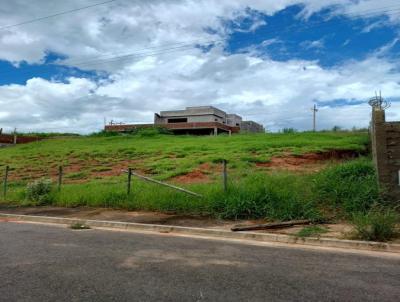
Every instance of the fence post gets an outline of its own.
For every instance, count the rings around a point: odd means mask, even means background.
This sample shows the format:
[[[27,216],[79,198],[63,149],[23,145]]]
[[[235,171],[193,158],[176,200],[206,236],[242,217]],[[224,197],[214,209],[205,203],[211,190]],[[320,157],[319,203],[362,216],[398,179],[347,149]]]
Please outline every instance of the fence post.
[[[223,182],[224,192],[227,192],[228,188],[227,179],[228,178],[227,171],[227,162],[225,159],[222,161],[223,165]]]
[[[127,190],[127,195],[130,195],[131,189],[131,183],[132,173],[132,169],[130,168],[128,168],[128,175]]]
[[[63,167],[61,166],[59,166],[58,173],[58,191],[61,191],[62,182],[63,174]]]
[[[6,166],[5,171],[4,179],[4,183],[3,192],[4,200],[6,199],[7,189],[8,174],[9,172],[9,166]]]

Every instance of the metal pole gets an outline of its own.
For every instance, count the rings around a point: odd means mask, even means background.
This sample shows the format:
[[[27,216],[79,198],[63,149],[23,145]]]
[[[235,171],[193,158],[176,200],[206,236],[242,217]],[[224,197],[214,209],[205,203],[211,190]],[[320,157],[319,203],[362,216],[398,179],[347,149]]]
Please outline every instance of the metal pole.
[[[130,168],[128,168],[128,177],[127,190],[127,194],[130,195],[131,189],[131,183],[132,173],[132,169]]]
[[[3,192],[4,200],[6,199],[7,189],[8,174],[9,172],[9,166],[6,166],[5,171],[4,179],[4,183]]]
[[[59,166],[58,177],[58,191],[61,191],[62,182],[63,172],[63,167],[61,166]]]
[[[227,162],[224,158],[223,163],[223,182],[224,192],[227,192],[228,188],[227,179],[228,178],[227,171]]]

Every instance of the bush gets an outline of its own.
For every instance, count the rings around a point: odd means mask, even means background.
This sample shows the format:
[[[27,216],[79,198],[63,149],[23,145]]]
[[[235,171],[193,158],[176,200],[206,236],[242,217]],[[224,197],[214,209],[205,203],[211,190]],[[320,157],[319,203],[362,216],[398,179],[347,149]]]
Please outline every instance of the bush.
[[[360,159],[331,167],[321,172],[315,176],[313,186],[314,198],[326,205],[345,211],[345,216],[350,216],[355,212],[367,212],[375,202],[380,201],[380,195],[376,177],[375,170],[371,161],[364,159]]]
[[[162,134],[171,134],[173,133],[169,130],[165,128],[161,127],[150,127],[148,128],[140,128],[136,130],[135,134],[139,135],[141,137],[153,137]]]
[[[40,179],[28,184],[26,188],[26,198],[30,201],[36,202],[37,204],[41,205],[50,203],[52,200],[50,194],[52,190],[52,183],[50,179]]]
[[[366,213],[357,213],[353,215],[352,223],[355,229],[355,238],[364,240],[375,241],[387,241],[397,236],[396,228],[396,224],[399,220],[399,216],[397,212],[391,209],[374,208]]]
[[[87,136],[92,137],[109,137],[120,136],[121,134],[122,133],[112,131],[108,131],[102,130],[101,131],[92,133]]]

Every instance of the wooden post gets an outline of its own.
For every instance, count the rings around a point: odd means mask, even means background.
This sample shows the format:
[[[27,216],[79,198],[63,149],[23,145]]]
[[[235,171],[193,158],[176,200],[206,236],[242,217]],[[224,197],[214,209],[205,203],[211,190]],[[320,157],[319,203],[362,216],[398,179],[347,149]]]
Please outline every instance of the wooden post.
[[[13,144],[16,145],[17,143],[17,129],[16,128],[14,129]]]
[[[227,174],[227,162],[225,159],[222,161],[223,165],[223,182],[224,192],[227,192],[228,188],[227,179],[228,175]]]
[[[58,191],[61,191],[62,182],[63,174],[63,167],[61,166],[59,166],[58,175]]]
[[[5,171],[4,179],[4,183],[3,192],[4,200],[6,199],[7,189],[8,174],[9,172],[9,166],[6,166]]]
[[[130,168],[128,168],[128,175],[127,190],[127,195],[130,195],[131,189],[131,183],[132,173],[132,169]]]

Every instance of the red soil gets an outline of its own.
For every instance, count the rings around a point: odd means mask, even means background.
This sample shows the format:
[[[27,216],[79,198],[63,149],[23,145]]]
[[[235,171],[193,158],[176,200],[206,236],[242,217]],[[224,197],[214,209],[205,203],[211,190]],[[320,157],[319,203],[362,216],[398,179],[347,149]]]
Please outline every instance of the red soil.
[[[348,159],[358,157],[359,155],[356,151],[340,150],[333,150],[331,151],[322,152],[314,153],[308,153],[301,155],[286,155],[278,157],[273,157],[270,162],[266,163],[257,163],[256,166],[263,168],[269,168],[277,170],[283,170],[305,172],[318,172],[323,168],[330,163],[335,162],[339,162]]]
[[[204,163],[200,165],[196,169],[186,174],[175,177],[172,180],[177,183],[206,183],[210,181],[210,177],[207,175],[215,172],[212,166],[208,163]]]

